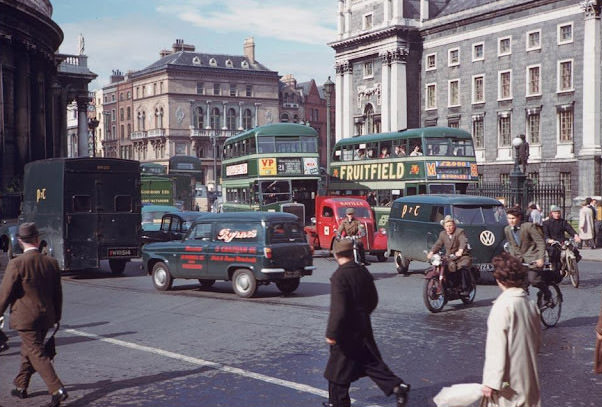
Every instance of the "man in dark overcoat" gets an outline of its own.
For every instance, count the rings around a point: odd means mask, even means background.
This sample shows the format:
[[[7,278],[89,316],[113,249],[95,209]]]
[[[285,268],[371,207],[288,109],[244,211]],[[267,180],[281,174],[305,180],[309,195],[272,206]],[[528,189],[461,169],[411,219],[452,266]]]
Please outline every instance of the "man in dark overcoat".
[[[472,264],[472,258],[467,252],[468,240],[463,229],[457,228],[454,218],[448,214],[441,222],[444,230],[440,232],[438,239],[427,254],[427,259],[431,259],[432,256],[443,248],[445,248],[447,257],[452,255],[456,258],[453,260],[449,260],[447,264],[448,271],[453,275],[459,270],[463,292],[468,292],[469,288],[469,270]]]
[[[364,376],[370,377],[387,396],[396,395],[398,407],[405,406],[410,386],[392,372],[382,359],[374,338],[371,323],[370,315],[377,306],[378,297],[373,277],[365,267],[353,262],[353,243],[348,240],[335,241],[333,249],[334,255],[339,266],[331,278],[331,301],[329,318],[326,333],[326,341],[330,346],[330,355],[324,375],[329,382],[329,401],[322,404],[327,407],[347,407],[351,405],[349,391],[350,383]]]
[[[558,272],[560,267],[560,248],[553,242],[561,242],[565,240],[567,234],[571,237],[578,243],[581,241],[578,234],[570,224],[566,220],[561,217],[561,208],[556,205],[552,205],[550,209],[550,218],[543,222],[543,227],[544,239],[547,244],[547,249],[552,269],[556,272]],[[575,247],[575,254],[578,262],[581,257],[577,249]]]
[[[39,252],[39,233],[34,223],[23,223],[18,230],[18,242],[23,248],[23,254],[9,261],[0,287],[0,316],[10,305],[10,328],[17,331],[21,339],[21,368],[14,381],[15,387],[10,393],[17,398],[28,398],[27,389],[33,373],[38,372],[44,381],[51,395],[51,401],[46,407],[56,407],[67,398],[67,393],[56,373],[50,358],[44,351],[44,342],[47,331],[60,321],[62,310],[62,292],[60,271],[56,260]]]

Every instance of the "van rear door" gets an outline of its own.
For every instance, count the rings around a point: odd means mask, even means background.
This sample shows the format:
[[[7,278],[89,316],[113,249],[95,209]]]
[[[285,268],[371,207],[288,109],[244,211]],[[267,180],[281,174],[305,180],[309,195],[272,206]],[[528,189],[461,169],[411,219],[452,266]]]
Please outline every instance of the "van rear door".
[[[65,270],[81,270],[99,267],[99,258],[98,254],[99,240],[96,233],[98,220],[94,210],[95,195],[94,186],[95,178],[93,174],[78,174],[77,180],[65,183]]]
[[[289,271],[294,271],[303,270],[305,266],[311,265],[311,255],[310,248],[306,241],[305,235],[301,226],[294,222],[282,222],[274,221],[269,224],[266,231],[266,244],[271,250],[272,261],[273,267],[281,267]]]

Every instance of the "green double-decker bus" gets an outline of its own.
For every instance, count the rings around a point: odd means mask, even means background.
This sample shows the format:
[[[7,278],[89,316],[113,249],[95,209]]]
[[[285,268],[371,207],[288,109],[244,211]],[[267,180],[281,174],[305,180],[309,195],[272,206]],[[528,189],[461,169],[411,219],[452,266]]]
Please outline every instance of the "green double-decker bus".
[[[222,167],[222,192],[224,201],[222,205],[222,211],[283,211],[293,213],[307,223],[313,214],[316,196],[320,179],[318,145],[318,134],[312,127],[291,123],[278,123],[258,127],[228,138],[224,144]]]
[[[465,193],[469,184],[478,182],[478,172],[473,143],[470,133],[460,129],[443,127],[426,127],[397,132],[372,134],[339,140],[335,145],[329,171],[329,193],[335,195],[367,195],[373,191],[375,203],[374,207],[379,227],[387,226],[389,207],[393,200],[399,197],[420,194],[436,194]]]

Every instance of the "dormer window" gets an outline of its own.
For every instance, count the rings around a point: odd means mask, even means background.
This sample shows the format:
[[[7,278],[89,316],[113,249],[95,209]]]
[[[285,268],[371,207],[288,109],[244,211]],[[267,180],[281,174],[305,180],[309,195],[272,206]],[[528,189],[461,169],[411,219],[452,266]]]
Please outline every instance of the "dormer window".
[[[196,65],[200,65],[201,63],[201,61],[199,57],[197,56],[195,56],[192,61],[193,64]]]
[[[245,60],[244,59],[241,63],[241,67],[245,69],[248,69],[249,67],[249,63]]]
[[[217,62],[215,58],[211,58],[209,62],[210,66],[217,66]]]
[[[232,68],[233,66],[233,64],[231,60],[229,58],[225,63],[226,67]]]

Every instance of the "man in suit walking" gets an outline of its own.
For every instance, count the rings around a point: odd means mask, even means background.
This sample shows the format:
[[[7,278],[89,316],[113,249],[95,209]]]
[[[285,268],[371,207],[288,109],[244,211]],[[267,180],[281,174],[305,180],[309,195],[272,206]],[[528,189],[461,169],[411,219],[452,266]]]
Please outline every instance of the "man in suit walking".
[[[62,292],[60,271],[56,260],[39,252],[39,233],[34,223],[27,222],[19,226],[17,238],[23,249],[23,255],[9,261],[0,288],[0,316],[10,305],[10,328],[17,330],[22,342],[21,347],[21,368],[14,381],[15,387],[10,393],[17,398],[28,398],[27,390],[32,374],[38,372],[46,384],[52,399],[46,407],[58,407],[68,396],[55,371],[50,358],[44,351],[44,341],[48,330],[60,321],[62,309]]]
[[[326,341],[330,346],[330,355],[324,375],[329,382],[329,401],[322,404],[326,407],[351,407],[349,389],[351,382],[368,375],[387,396],[395,394],[398,407],[405,407],[410,386],[392,372],[382,359],[374,338],[371,324],[370,315],[377,306],[378,297],[373,278],[365,266],[355,263],[353,259],[353,241],[341,240],[334,243],[333,252],[339,266],[331,278],[331,299],[330,312],[326,334]]]
[[[530,267],[528,273],[528,279],[529,283],[543,292],[544,298],[546,302],[551,298],[551,292],[548,286],[547,278],[552,276],[545,275],[543,269],[546,246],[542,233],[537,226],[529,222],[522,222],[522,212],[519,208],[513,207],[506,210],[508,223],[504,230],[506,239],[509,244],[509,248],[510,254],[517,258],[523,263],[533,264],[534,268]]]

